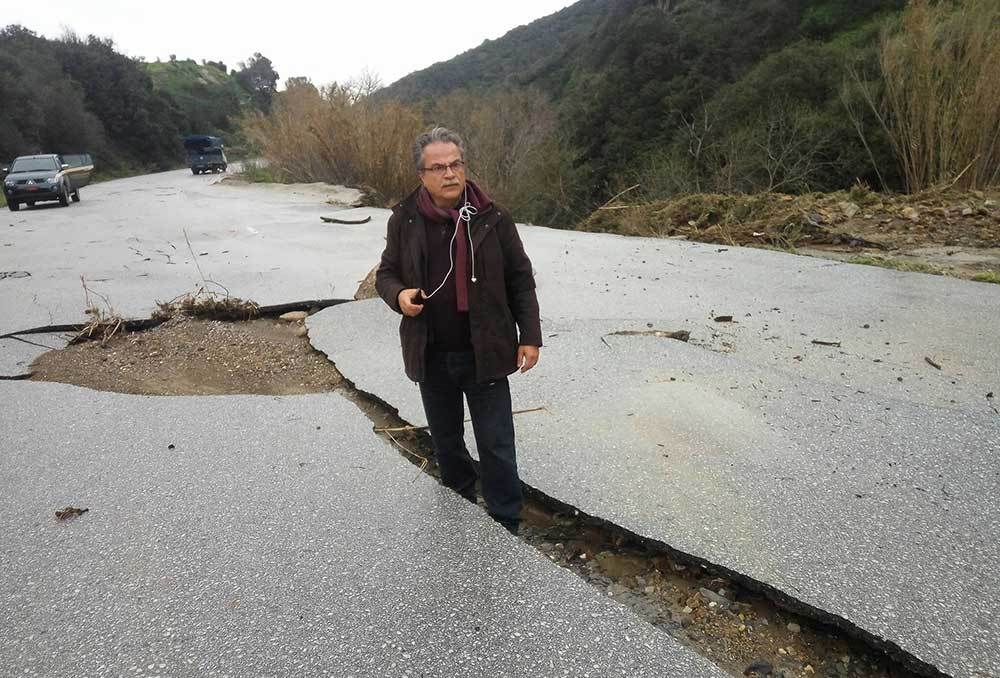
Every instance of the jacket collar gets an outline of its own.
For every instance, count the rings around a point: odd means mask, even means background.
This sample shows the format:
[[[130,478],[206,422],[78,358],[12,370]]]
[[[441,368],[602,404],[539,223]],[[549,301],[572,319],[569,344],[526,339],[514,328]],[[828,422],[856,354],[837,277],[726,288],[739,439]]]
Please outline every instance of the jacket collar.
[[[422,237],[424,224],[424,220],[417,206],[417,196],[422,187],[418,187],[392,209],[399,210],[405,221],[407,227],[419,226],[420,237],[415,238],[419,243],[421,256],[426,252],[426,240]],[[489,207],[474,217],[470,225],[471,234],[474,248],[479,246],[489,229],[494,227],[499,219],[500,214],[495,203],[491,203]]]

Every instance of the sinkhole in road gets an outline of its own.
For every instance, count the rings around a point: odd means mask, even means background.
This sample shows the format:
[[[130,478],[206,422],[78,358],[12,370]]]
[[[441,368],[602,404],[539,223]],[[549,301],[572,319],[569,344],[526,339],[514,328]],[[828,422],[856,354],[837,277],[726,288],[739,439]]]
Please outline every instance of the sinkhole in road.
[[[808,606],[773,588],[588,515],[528,486],[520,538],[555,564],[573,572],[598,590],[732,675],[847,678],[902,678],[945,675],[895,646],[874,637],[845,620]],[[353,402],[372,423],[375,434],[383,437],[407,459],[439,480],[429,433],[399,418],[396,408],[356,388],[324,354],[311,347],[302,321],[286,322],[272,317],[243,321],[226,321],[177,317],[151,328],[124,332],[103,342],[92,341],[45,353],[32,364],[30,379],[70,383],[100,390],[146,395],[298,394],[337,391]],[[530,450],[523,458],[522,464],[530,464]]]

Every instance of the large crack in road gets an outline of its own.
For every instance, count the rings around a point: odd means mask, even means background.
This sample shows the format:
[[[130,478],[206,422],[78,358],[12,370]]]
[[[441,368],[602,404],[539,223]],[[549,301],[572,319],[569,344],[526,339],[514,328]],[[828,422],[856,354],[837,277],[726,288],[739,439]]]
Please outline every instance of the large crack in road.
[[[733,675],[813,676],[868,678],[897,678],[945,675],[932,666],[842,618],[806,604],[783,591],[585,513],[526,485],[526,506],[520,538],[544,554],[552,562],[575,573],[598,590]],[[240,378],[219,381],[220,369],[193,369],[189,361],[211,356],[191,341],[192,323],[136,323],[118,337],[48,353],[33,368],[30,379],[64,381],[102,390],[172,395],[268,392],[239,385]],[[242,330],[227,335],[226,353],[236,365],[246,365],[249,373],[259,373],[262,363],[278,361],[290,382],[298,382],[300,365],[290,355],[312,358],[310,370],[327,372],[315,390],[335,390],[348,397],[373,424],[373,431],[399,450],[401,455],[426,473],[438,477],[428,432],[403,420],[392,405],[356,388],[323,353],[313,348],[300,325],[270,322],[279,329],[268,329],[266,323],[229,322],[222,323]],[[149,388],[149,382],[123,390],[120,379],[96,379],[106,359],[89,371],[73,370],[73,378],[57,379],[59,361],[78,366],[82,352],[121,354],[123,365],[171,355],[170,346],[187,345],[185,378],[173,381],[170,388]],[[317,308],[316,301],[286,304],[266,309],[266,315]],[[287,334],[277,351],[274,342],[260,341],[262,333],[272,340],[276,331]],[[161,359],[157,369],[169,371],[174,365]],[[205,330],[221,322],[202,320]]]

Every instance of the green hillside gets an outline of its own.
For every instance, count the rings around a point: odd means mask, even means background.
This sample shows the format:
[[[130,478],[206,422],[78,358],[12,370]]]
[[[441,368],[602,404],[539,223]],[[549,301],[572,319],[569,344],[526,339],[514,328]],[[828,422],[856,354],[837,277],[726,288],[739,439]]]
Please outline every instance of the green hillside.
[[[184,134],[225,134],[233,129],[234,118],[238,117],[243,110],[252,106],[250,94],[240,85],[235,76],[226,72],[225,65],[212,62],[201,64],[189,59],[163,62],[152,62],[143,64],[156,90],[164,93],[173,100],[186,119]]]
[[[592,200],[630,182],[642,180],[647,191],[831,190],[846,187],[857,177],[874,185],[880,180],[844,106],[842,94],[851,69],[866,72],[873,68],[880,27],[901,11],[905,0],[751,0],[740,4],[721,0],[582,0],[576,4],[454,58],[400,79],[381,94],[411,103],[437,98],[460,89],[479,93],[496,87],[535,88],[550,97],[559,110],[560,125],[574,148],[578,167],[586,170]],[[864,121],[876,162],[885,161],[886,146],[872,120]]]
[[[267,58],[257,53],[227,74],[225,64],[209,62],[200,65],[190,60],[148,64],[120,53],[112,40],[92,35],[83,38],[69,32],[59,39],[46,38],[21,25],[0,27],[0,162],[30,153],[91,153],[104,176],[178,167],[185,160],[181,139],[191,133],[211,133],[238,137],[239,117],[247,111],[268,111],[278,77]]]
[[[444,95],[454,90],[466,88],[484,90],[506,82],[521,85],[536,84],[541,81],[556,89],[560,78],[579,58],[579,52],[587,48],[589,38],[610,12],[610,0],[581,0],[558,12],[512,30],[497,40],[486,40],[480,46],[446,61],[407,75],[383,90],[382,94],[403,100],[413,100]]]

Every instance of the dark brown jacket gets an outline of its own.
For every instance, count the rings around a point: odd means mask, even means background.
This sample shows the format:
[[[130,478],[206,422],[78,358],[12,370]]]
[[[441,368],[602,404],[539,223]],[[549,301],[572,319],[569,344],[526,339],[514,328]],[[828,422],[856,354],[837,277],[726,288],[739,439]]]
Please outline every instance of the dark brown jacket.
[[[542,346],[539,312],[532,267],[509,212],[494,204],[472,219],[470,230],[475,255],[476,283],[469,281],[469,314],[471,341],[475,355],[477,382],[489,382],[515,372],[518,345]],[[376,276],[376,289],[386,304],[399,314],[398,294],[405,289],[422,289],[429,292],[426,270],[427,246],[424,219],[416,208],[416,191],[394,207],[388,223],[386,244]],[[399,330],[406,375],[417,383],[424,379],[429,327],[426,311],[415,317],[402,316]],[[471,259],[466,275],[471,275]]]

